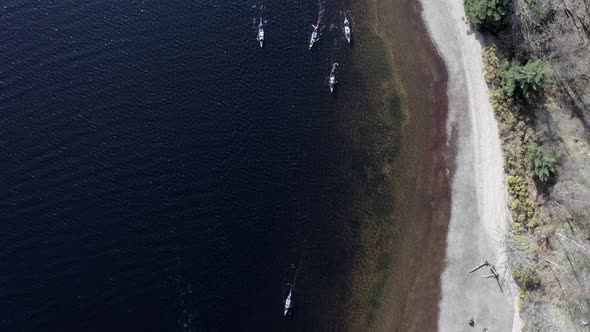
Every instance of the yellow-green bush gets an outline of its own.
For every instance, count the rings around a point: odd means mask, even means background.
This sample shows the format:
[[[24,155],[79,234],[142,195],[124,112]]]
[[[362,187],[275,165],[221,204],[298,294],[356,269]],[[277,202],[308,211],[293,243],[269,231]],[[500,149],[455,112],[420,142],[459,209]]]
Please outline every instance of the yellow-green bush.
[[[490,84],[498,85],[499,83],[498,79],[497,72],[500,66],[500,62],[497,54],[497,50],[495,45],[491,45],[490,47],[486,47],[483,51],[483,62],[485,70],[484,74],[487,83]]]
[[[522,198],[528,198],[529,194],[527,186],[525,179],[519,176],[509,176],[508,179],[509,193],[515,197]]]
[[[512,225],[512,230],[513,234],[521,234],[526,231],[524,227],[520,223],[516,222],[515,221]]]
[[[524,268],[517,268],[512,270],[512,275],[515,281],[521,285],[524,290],[530,290],[536,287],[541,281],[539,276],[534,266],[528,266]]]
[[[486,81],[491,85],[490,100],[498,123],[504,157],[504,167],[508,175],[508,189],[513,199],[510,204],[510,208],[514,222],[519,228],[513,232],[517,234],[527,230],[532,230],[540,224],[538,219],[534,218],[535,213],[533,203],[530,198],[529,184],[526,180],[528,164],[527,152],[538,140],[533,129],[529,127],[515,102],[515,99],[502,93],[499,74],[503,60],[498,57],[497,48],[493,45],[484,49],[482,60],[484,64]]]
[[[530,199],[526,199],[514,198],[511,203],[510,206],[512,212],[513,220],[516,222],[523,224],[528,228],[530,223],[530,218],[532,218],[534,214],[533,203]]]
[[[531,295],[529,290],[525,290],[521,289],[519,291],[519,299],[517,304],[519,311],[522,310],[525,301],[529,299]]]

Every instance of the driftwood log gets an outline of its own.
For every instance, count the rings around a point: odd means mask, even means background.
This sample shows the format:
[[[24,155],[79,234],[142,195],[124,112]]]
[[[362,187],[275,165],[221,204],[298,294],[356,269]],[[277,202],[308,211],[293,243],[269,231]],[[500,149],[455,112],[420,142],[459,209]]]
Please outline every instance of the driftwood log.
[[[486,259],[485,262],[476,267],[470,271],[469,270],[468,274],[476,271],[481,268],[485,266],[489,266],[490,265],[488,261]]]

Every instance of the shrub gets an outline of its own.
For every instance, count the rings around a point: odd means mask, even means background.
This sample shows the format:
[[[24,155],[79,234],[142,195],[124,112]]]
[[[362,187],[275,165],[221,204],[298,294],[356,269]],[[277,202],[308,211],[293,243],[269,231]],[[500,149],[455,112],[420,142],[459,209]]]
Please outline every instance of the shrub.
[[[514,96],[517,88],[517,82],[519,75],[518,65],[514,65],[510,66],[509,64],[505,64],[500,67],[499,73],[500,79],[501,77],[502,93],[506,96],[510,97]]]
[[[495,85],[498,79],[497,74],[498,70],[500,67],[500,61],[497,55],[497,50],[495,44],[491,44],[493,46],[485,47],[483,51],[482,58],[484,66],[485,74],[485,79],[488,84],[493,84]]]
[[[533,175],[538,177],[542,182],[545,182],[556,174],[558,162],[554,155],[546,151],[542,148],[537,145],[534,145],[528,149],[528,162],[529,170]]]
[[[523,269],[516,268],[512,272],[513,277],[515,281],[521,285],[525,290],[529,290],[535,288],[541,281],[539,275],[534,267],[529,266]]]
[[[516,222],[515,221],[512,225],[512,230],[513,234],[521,234],[525,232],[526,230],[520,223]]]
[[[534,216],[533,202],[529,199],[524,199],[514,198],[510,205],[510,209],[512,213],[513,219],[515,222],[523,224],[528,227],[530,219]],[[537,225],[532,225],[535,226]]]
[[[537,92],[542,89],[546,82],[545,65],[543,61],[539,60],[533,60],[528,62],[525,66],[521,67],[519,81],[518,81],[520,90],[524,97],[529,98],[530,95]]]
[[[526,226],[528,229],[534,229],[536,230],[539,225],[539,221],[538,218],[534,217],[531,217],[527,223]]]
[[[499,74],[501,81],[503,95],[511,97],[515,95],[519,95],[527,99],[542,89],[546,82],[546,75],[544,62],[540,60],[529,60],[525,66],[504,64],[504,65],[500,67]]]
[[[528,198],[529,194],[526,181],[522,177],[518,176],[509,176],[507,180],[508,182],[509,189],[509,193],[513,196],[519,198]]]
[[[524,302],[528,300],[531,296],[530,292],[531,291],[519,289],[519,299],[517,305],[519,310],[523,310],[522,309],[524,305]]]
[[[540,3],[539,0],[527,0],[526,3],[530,10],[534,19],[535,19],[538,24],[543,25],[547,23],[551,18],[553,14],[553,11],[551,7],[547,8]]]
[[[464,2],[466,15],[469,22],[480,32],[496,32],[504,25],[509,8],[508,4],[508,0],[465,0]]]

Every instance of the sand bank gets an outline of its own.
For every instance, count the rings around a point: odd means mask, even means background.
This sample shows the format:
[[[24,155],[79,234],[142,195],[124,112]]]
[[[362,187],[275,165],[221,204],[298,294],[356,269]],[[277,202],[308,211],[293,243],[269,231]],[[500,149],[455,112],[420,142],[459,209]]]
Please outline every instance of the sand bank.
[[[497,125],[489,99],[488,90],[483,77],[482,50],[481,36],[470,28],[464,17],[463,2],[459,0],[422,0],[424,20],[439,51],[446,63],[449,75],[448,90],[449,105],[448,124],[449,145],[456,154],[453,168],[451,217],[446,250],[445,269],[441,278],[442,296],[440,303],[439,331],[473,331],[466,321],[471,317],[475,319],[477,331],[486,327],[491,331],[519,331],[520,322],[515,312],[516,293],[507,272],[500,239],[508,223],[507,194],[502,155]],[[465,273],[485,260],[495,265],[502,279],[506,278],[502,292],[494,279],[481,279],[482,274],[489,274],[489,269],[485,268],[471,274]]]

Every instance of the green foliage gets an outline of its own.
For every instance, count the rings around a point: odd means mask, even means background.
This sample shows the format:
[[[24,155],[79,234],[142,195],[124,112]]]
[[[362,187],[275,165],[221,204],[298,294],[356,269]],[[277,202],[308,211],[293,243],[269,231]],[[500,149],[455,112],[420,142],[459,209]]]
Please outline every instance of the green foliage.
[[[512,212],[513,219],[515,222],[528,226],[526,227],[532,226],[536,226],[536,224],[531,224],[530,220],[534,214],[533,203],[530,199],[526,199],[514,198],[510,204],[510,208]]]
[[[464,0],[465,12],[468,20],[479,32],[496,32],[504,25],[509,9],[509,4],[508,0]]]
[[[532,126],[529,125],[523,107],[529,105],[522,102],[524,98],[529,98],[542,89],[547,78],[543,62],[538,60],[529,61],[525,66],[502,64],[507,62],[493,45],[484,49],[482,57],[485,68],[485,78],[490,88],[490,99],[498,125],[504,159],[504,165],[507,176],[508,190],[511,196],[509,207],[512,217],[512,226],[506,239],[511,257],[509,261],[514,279],[521,288],[517,307],[528,311],[547,281],[546,267],[538,259],[547,248],[549,238],[555,233],[555,226],[547,222],[548,217],[530,197],[536,197],[533,193],[534,187],[530,178],[534,174],[544,181],[556,172],[556,159],[542,151],[537,146],[539,140]]]
[[[524,178],[523,178],[519,176],[509,176],[508,179],[509,193],[513,196],[519,198],[527,198],[529,197],[529,193],[527,188],[527,184]]]
[[[501,81],[502,87],[502,91],[505,96],[514,97],[517,87],[517,82],[519,75],[519,66],[515,65],[511,66],[507,64],[505,64],[500,67],[499,74]]]
[[[558,162],[554,155],[546,151],[542,148],[537,145],[534,145],[528,149],[528,160],[529,170],[533,175],[538,177],[542,182],[545,182],[556,174]]]
[[[492,84],[497,85],[498,78],[497,73],[500,67],[500,61],[497,55],[497,50],[495,44],[492,45],[483,49],[482,58],[485,70],[485,79],[488,84]]]
[[[521,67],[519,80],[518,81],[520,89],[524,97],[529,98],[530,95],[537,92],[542,89],[546,82],[546,76],[545,65],[543,61],[539,60],[528,61],[525,66]]]
[[[516,249],[520,252],[521,255],[525,256],[529,256],[531,257],[537,255],[539,250],[539,246],[537,242],[531,237],[529,233],[523,231],[519,234],[514,232],[511,236]]]
[[[512,232],[515,234],[521,234],[525,232],[525,228],[520,223],[516,222],[515,221],[512,225]]]
[[[553,12],[552,8],[546,8],[537,0],[526,0],[526,4],[531,12],[533,17],[536,21],[538,23],[542,25],[546,24],[551,19]]]
[[[547,79],[544,62],[540,60],[530,60],[524,66],[504,64],[500,68],[498,73],[501,80],[502,87],[502,91],[505,96],[511,97],[518,95],[528,99],[542,89],[545,84]]]
[[[535,229],[535,232],[538,226],[539,226],[539,222],[538,218],[534,217],[530,217],[526,225],[527,228],[531,229]]]
[[[531,296],[530,291],[520,289],[519,292],[519,299],[517,304],[519,311],[522,310],[523,306],[524,306],[524,302],[528,300]]]
[[[527,155],[528,147],[533,145],[537,138],[534,132],[526,123],[513,98],[506,95],[498,88],[500,80],[498,73],[500,69],[500,63],[495,46],[484,48],[483,59],[486,71],[486,81],[492,85],[492,90],[490,96],[492,106],[499,125],[505,169],[508,174],[508,189],[513,199],[510,203],[510,209],[514,223],[513,228],[513,234],[519,234],[535,229],[540,223],[535,217],[534,203],[530,198],[530,194],[526,178],[527,164]]]
[[[531,266],[527,266],[527,267],[523,269],[517,268],[512,271],[513,279],[523,287],[525,291],[530,290],[534,288],[540,284],[541,280],[535,268]]]

